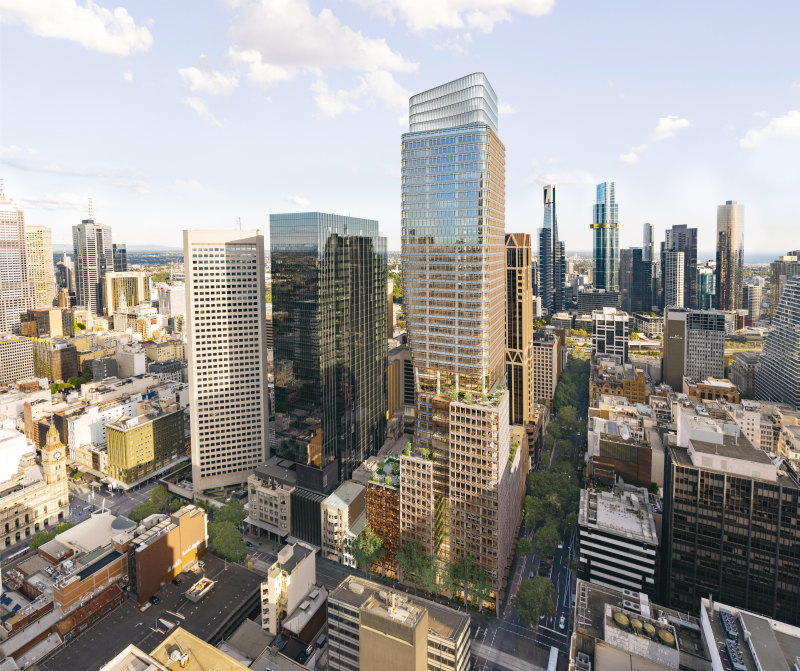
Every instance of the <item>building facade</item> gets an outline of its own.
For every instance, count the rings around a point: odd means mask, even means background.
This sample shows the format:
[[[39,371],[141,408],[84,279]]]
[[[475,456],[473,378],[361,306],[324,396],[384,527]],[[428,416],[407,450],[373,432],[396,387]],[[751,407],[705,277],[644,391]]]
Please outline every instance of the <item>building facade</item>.
[[[619,226],[618,205],[615,199],[615,182],[604,182],[597,185],[596,202],[593,206],[593,221],[591,226],[593,237],[593,257],[594,287],[598,289],[604,289],[608,291],[619,291]]]
[[[662,256],[664,304],[664,308],[679,307],[685,307],[685,257],[683,251],[665,251]]]
[[[664,348],[662,364],[662,380],[676,391],[682,389],[684,376],[695,380],[724,377],[725,314],[715,310],[688,310],[684,308],[669,308],[665,311],[664,324]]]
[[[533,296],[530,236],[526,234],[506,234],[506,369],[510,398],[510,409],[509,422],[520,425],[532,422],[535,399],[533,395],[532,349],[533,329]]]
[[[717,299],[716,307],[720,310],[736,310],[741,307],[744,270],[744,206],[734,201],[728,201],[723,205],[718,206],[717,215],[716,293]]]
[[[33,343],[31,339],[6,333],[0,335],[0,385],[4,385],[33,377],[34,373],[33,356]]]
[[[776,260],[770,263],[770,282],[769,286],[770,310],[770,316],[774,315],[788,279],[800,274],[800,249],[781,256]]]
[[[74,276],[77,304],[83,307],[95,316],[103,314],[103,279],[107,272],[113,272],[114,266],[111,227],[95,221],[92,216],[78,225],[72,226],[74,253]]]
[[[25,245],[29,280],[34,286],[36,299],[35,303],[36,307],[48,307],[53,305],[56,296],[52,241],[52,229],[39,225],[29,225],[25,225]]]
[[[549,406],[552,402],[562,369],[563,359],[563,344],[559,336],[551,329],[539,329],[533,334],[531,358],[532,384],[533,388],[531,394],[534,404],[544,404]]]
[[[773,330],[767,335],[755,379],[755,391],[757,399],[786,403],[795,409],[800,409],[800,276],[794,276],[787,281],[772,321]]]
[[[29,309],[36,307],[36,298],[35,287],[29,278],[26,248],[26,231],[23,212],[4,192],[0,186],[0,333],[20,333],[20,314]]]
[[[556,185],[547,185],[543,187],[544,211],[544,218],[543,225],[539,232],[539,259],[537,292],[541,300],[541,308],[551,315],[564,309],[564,292],[566,268],[564,246],[558,237],[556,206]]]
[[[140,305],[149,299],[149,294],[145,291],[145,272],[121,271],[107,272],[103,278],[103,314],[111,316],[124,305],[125,308]]]
[[[716,276],[715,269],[710,265],[706,264],[697,267],[696,278],[697,290],[696,305],[699,310],[712,310],[716,305]]]
[[[387,292],[386,239],[380,235],[377,221],[324,213],[270,214],[270,240],[275,380],[275,454],[298,463],[298,484],[328,494],[370,455],[376,454],[385,440],[387,400]]]
[[[619,357],[621,363],[628,363],[630,318],[628,314],[618,309],[605,307],[601,310],[592,311],[593,328],[592,335],[592,355],[609,355]]]
[[[645,259],[642,248],[628,248],[620,251],[620,306],[626,312],[631,313],[652,310],[652,262]]]
[[[697,292],[697,239],[698,229],[682,224],[673,226],[665,231],[665,241],[662,251],[662,270],[665,298],[669,287],[669,292],[675,295],[675,306],[682,306],[692,308],[697,308],[696,300]],[[674,267],[678,260],[675,256],[670,262],[668,258],[669,253],[682,253],[680,260],[683,266],[680,282],[675,281],[679,271]],[[676,295],[680,293],[684,294],[680,300]],[[672,263],[669,275],[667,270]],[[674,282],[670,288],[670,280]],[[669,306],[665,301],[665,307]]]
[[[195,490],[243,483],[257,466],[265,461],[269,452],[269,439],[267,387],[267,353],[264,332],[264,237],[259,231],[184,231],[184,251],[187,297],[187,336],[189,384],[192,392],[190,405],[193,485]]]

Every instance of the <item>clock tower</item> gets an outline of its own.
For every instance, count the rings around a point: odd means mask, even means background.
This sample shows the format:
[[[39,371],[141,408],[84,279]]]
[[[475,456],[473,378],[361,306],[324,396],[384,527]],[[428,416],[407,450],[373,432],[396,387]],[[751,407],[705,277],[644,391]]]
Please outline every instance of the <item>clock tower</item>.
[[[49,485],[62,484],[66,490],[67,481],[66,464],[66,451],[65,446],[61,443],[59,433],[55,426],[51,424],[46,437],[46,444],[42,447],[41,454],[42,465],[45,482]]]

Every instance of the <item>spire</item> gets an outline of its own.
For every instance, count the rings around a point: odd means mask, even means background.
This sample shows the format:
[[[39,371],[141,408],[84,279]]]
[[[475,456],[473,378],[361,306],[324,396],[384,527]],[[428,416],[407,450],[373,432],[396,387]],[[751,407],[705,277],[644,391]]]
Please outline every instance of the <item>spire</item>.
[[[46,447],[58,447],[62,445],[60,438],[58,430],[55,426],[51,416],[50,426],[47,433],[46,440]]]

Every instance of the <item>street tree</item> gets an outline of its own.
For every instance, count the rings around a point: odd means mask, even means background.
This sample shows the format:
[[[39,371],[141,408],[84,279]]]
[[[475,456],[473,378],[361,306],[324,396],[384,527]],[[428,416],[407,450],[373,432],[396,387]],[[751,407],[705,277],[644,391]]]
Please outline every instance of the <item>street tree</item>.
[[[353,541],[351,551],[357,565],[366,572],[371,566],[381,559],[384,553],[384,544],[383,539],[373,532],[370,526],[366,525],[357,538]]]
[[[516,608],[520,619],[525,625],[538,624],[539,614],[544,613],[551,616],[555,615],[555,588],[551,580],[543,577],[536,577],[532,580],[525,580],[521,582],[517,594],[513,597],[512,602]]]
[[[212,522],[208,524],[209,547],[210,551],[221,558],[231,562],[240,563],[246,558],[246,547],[241,535],[232,522],[228,521],[221,522]]]
[[[526,556],[531,552],[532,546],[530,541],[527,538],[523,537],[517,540],[517,551],[518,555],[522,556]]]

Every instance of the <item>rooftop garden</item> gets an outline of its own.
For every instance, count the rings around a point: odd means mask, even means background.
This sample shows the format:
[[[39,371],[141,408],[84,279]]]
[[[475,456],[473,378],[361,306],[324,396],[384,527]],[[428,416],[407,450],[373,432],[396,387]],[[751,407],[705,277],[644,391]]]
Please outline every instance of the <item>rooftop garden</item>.
[[[519,443],[515,441],[511,443],[510,447],[508,468],[510,473],[513,469],[513,466],[515,461],[516,455],[519,448]]]
[[[433,461],[431,450],[427,448],[414,448],[413,439],[409,439],[406,443],[402,453],[405,456],[411,456],[423,458],[429,461]]]
[[[389,457],[384,461],[379,461],[376,468],[371,477],[370,481],[394,487],[397,487],[399,483],[400,467],[398,457]]]

